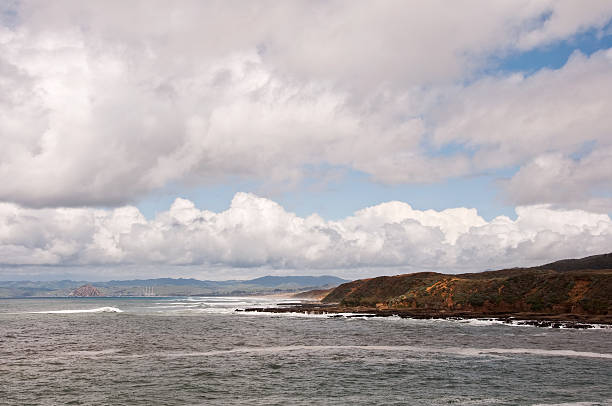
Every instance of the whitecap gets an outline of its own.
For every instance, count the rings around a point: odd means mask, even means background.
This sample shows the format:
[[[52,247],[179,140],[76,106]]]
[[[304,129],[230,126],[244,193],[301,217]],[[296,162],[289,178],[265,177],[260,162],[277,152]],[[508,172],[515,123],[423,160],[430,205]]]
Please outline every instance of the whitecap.
[[[503,321],[498,319],[464,319],[460,320],[456,320],[462,324],[466,324],[474,326],[487,326],[503,324],[508,324]]]
[[[609,399],[603,402],[579,402],[557,403],[541,403],[535,404],[532,406],[594,406],[607,405],[612,404],[612,399]]]
[[[387,346],[347,345],[343,346],[331,345],[294,345],[292,346],[254,347],[247,347],[224,350],[218,350],[203,352],[196,352],[156,353],[139,355],[143,357],[153,356],[174,358],[189,357],[200,357],[249,353],[273,354],[287,352],[308,352],[358,350],[366,351],[383,352],[390,351],[394,352],[439,353],[474,357],[481,356],[490,356],[512,354],[522,354],[542,356],[563,357],[574,357],[595,358],[612,359],[612,354],[604,353],[587,352],[570,350],[551,350],[520,348],[511,348],[507,349],[499,348],[472,348],[450,347],[445,348],[414,346]]]
[[[58,356],[79,357],[94,357],[115,354],[121,350],[112,348],[111,349],[97,350],[88,350],[74,351],[59,353]]]
[[[167,309],[178,310],[185,309],[198,308],[198,305],[173,305],[169,306],[146,306],[142,308],[151,309]]]
[[[514,320],[491,318],[475,318],[471,319],[455,318],[419,318],[405,317],[397,315],[384,316],[380,316],[370,313],[335,312],[331,313],[310,313],[306,311],[297,311],[274,312],[259,310],[248,310],[243,307],[236,309],[240,314],[257,315],[265,315],[275,317],[285,316],[290,317],[342,318],[346,319],[369,320],[387,320],[396,321],[401,320],[411,323],[427,324],[444,323],[460,324],[477,327],[482,326],[491,326],[495,325],[513,327],[531,327],[555,329],[575,329],[572,322],[562,321],[552,322],[547,326],[536,325],[530,320]],[[612,332],[612,325],[605,324],[583,323],[591,330],[607,330]],[[257,307],[262,309],[280,307],[277,305],[264,306],[260,304]]]
[[[85,313],[121,313],[124,311],[116,307],[112,307],[106,306],[108,307],[103,307],[91,309],[85,309],[63,310],[51,310],[47,311],[27,312],[33,314],[62,314]]]
[[[408,352],[416,354],[429,354],[433,353],[455,355],[470,357],[495,356],[512,354],[519,355],[530,355],[556,357],[574,357],[607,359],[612,360],[612,354],[566,350],[552,350],[521,348],[503,348],[435,347],[400,345],[396,346],[392,345],[294,345],[290,346],[246,347],[198,352],[162,352],[139,354],[119,355],[115,349],[96,351],[77,351],[57,354],[61,357],[74,356],[109,356],[115,358],[147,358],[151,357],[170,358],[186,358],[209,357],[238,354],[271,354],[307,352],[311,354],[319,352],[335,351],[349,351],[392,352],[396,353],[403,352]]]
[[[570,357],[576,357],[599,358],[612,359],[612,354],[569,350],[550,350],[538,349],[516,348],[505,349],[497,348],[490,349],[475,349],[481,354],[525,354],[543,356]]]

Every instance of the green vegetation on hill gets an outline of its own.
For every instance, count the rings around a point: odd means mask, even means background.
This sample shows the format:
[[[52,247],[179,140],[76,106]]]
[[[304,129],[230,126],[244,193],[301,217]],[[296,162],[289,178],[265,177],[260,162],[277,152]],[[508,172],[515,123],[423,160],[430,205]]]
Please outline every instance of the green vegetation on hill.
[[[403,309],[449,311],[466,311],[483,313],[526,312],[545,313],[612,314],[612,253],[575,260],[565,260],[533,268],[518,268],[478,273],[451,275],[430,272],[380,277],[355,281],[343,284],[331,291],[322,301],[328,303],[339,303],[343,306],[352,307],[362,306],[386,309]]]

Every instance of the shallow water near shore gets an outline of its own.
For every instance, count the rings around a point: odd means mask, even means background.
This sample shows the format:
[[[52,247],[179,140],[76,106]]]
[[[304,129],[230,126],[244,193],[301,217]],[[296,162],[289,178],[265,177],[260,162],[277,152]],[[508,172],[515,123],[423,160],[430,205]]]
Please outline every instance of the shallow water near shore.
[[[246,313],[233,310],[254,306],[273,306],[295,300],[265,297],[149,298],[0,299],[0,404],[133,404],[138,405],[257,404],[361,404],[472,405],[557,404],[612,405],[612,329],[550,329],[482,321],[417,320],[396,318],[346,318],[311,316],[302,314]]]

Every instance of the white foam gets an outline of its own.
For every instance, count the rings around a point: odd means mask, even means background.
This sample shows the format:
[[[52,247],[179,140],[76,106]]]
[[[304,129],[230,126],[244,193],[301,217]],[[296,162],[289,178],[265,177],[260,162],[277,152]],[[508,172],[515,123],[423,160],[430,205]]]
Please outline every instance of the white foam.
[[[380,352],[387,352],[440,353],[473,357],[506,354],[525,354],[541,356],[564,357],[575,357],[612,359],[612,354],[603,353],[585,352],[569,350],[551,350],[516,348],[505,349],[499,348],[471,348],[451,347],[443,348],[416,346],[373,346],[351,345],[342,346],[328,345],[295,345],[293,346],[253,347],[237,348],[226,350],[219,350],[203,352],[192,352],[160,353],[134,355],[131,357],[147,357],[151,356],[175,358],[188,357],[202,357],[248,353],[273,354],[287,352],[310,352],[333,351],[356,350]]]
[[[354,319],[363,320],[367,319],[372,320],[386,320],[397,321],[401,320],[412,323],[426,324],[435,323],[451,323],[468,325],[473,326],[491,326],[495,325],[513,327],[526,327],[570,329],[574,329],[574,327],[564,325],[569,322],[558,321],[559,327],[548,326],[537,326],[529,322],[529,320],[511,320],[507,321],[493,318],[473,319],[447,318],[429,318],[425,319],[406,317],[401,317],[397,315],[385,316],[379,316],[368,313],[311,313],[294,311],[285,312],[247,311],[241,311],[240,314],[260,315],[264,315],[277,317],[281,316],[294,317],[336,318],[341,317],[349,319]],[[612,325],[601,324],[585,323],[590,331],[595,329],[612,331]],[[270,306],[258,305],[259,308],[274,308],[279,306]],[[244,308],[239,308],[235,310],[244,310]]]
[[[222,350],[216,350],[201,352],[161,352],[138,354],[117,354],[119,349],[111,349],[95,351],[76,351],[60,353],[50,359],[77,357],[99,357],[108,356],[113,358],[132,359],[157,357],[162,358],[187,358],[210,357],[238,354],[273,354],[306,352],[310,354],[329,351],[348,351],[395,352],[408,352],[416,354],[445,354],[465,356],[469,357],[498,356],[504,354],[527,354],[540,356],[596,358],[612,360],[612,354],[574,351],[570,350],[550,350],[515,348],[506,349],[494,348],[471,348],[451,347],[443,348],[416,346],[389,346],[375,345],[371,346],[357,345],[294,345],[292,346],[250,347],[244,347]],[[560,405],[572,405],[581,406],[591,405],[591,403],[564,403]]]
[[[204,296],[202,297],[197,297],[175,298],[163,299],[153,302],[154,306],[143,307],[143,309],[150,309],[156,311],[157,314],[172,315],[195,315],[204,313],[207,314],[232,314],[237,310],[241,310],[249,307],[266,308],[273,308],[287,302],[296,302],[295,299],[284,297],[265,297],[249,296],[245,297],[241,296],[234,297],[230,296],[220,296],[208,297]]]
[[[464,319],[460,320],[448,320],[451,321],[457,321],[463,324],[466,324],[474,326],[488,326],[492,325],[507,324],[502,321],[497,319]]]
[[[460,355],[467,356],[497,355],[518,354],[522,354],[542,356],[561,357],[576,357],[597,358],[612,359],[612,354],[604,353],[586,352],[570,350],[550,350],[540,349],[518,348],[475,348],[449,347],[447,348],[434,349],[428,348],[423,348],[421,349],[427,352],[437,352]]]
[[[532,406],[595,406],[608,405],[612,404],[612,399],[609,399],[603,402],[579,402],[557,403],[541,403],[535,404]]]
[[[243,311],[237,312],[233,310],[234,314],[246,316],[273,317],[272,318],[286,317],[293,318],[329,318],[333,316],[332,314],[320,314],[304,312],[285,312],[277,313],[273,312],[251,311]]]
[[[59,356],[66,356],[71,357],[75,356],[80,357],[94,357],[114,354],[120,351],[119,349],[106,349],[104,350],[91,350],[75,351],[60,353]]]
[[[84,313],[120,313],[124,311],[120,309],[115,307],[110,307],[106,306],[108,307],[103,307],[91,309],[62,310],[41,311],[35,312],[27,312],[34,314],[61,314]]]
[[[174,305],[174,304],[170,306],[147,306],[142,308],[151,309],[169,309],[176,310],[187,309],[198,308],[199,305],[183,305],[185,304],[179,305]]]

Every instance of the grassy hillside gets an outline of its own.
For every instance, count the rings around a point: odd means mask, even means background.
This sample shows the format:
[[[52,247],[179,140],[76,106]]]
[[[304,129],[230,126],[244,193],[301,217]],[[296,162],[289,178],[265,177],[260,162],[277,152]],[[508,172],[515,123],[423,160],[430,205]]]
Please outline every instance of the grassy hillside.
[[[336,302],[348,307],[361,306],[394,309],[469,311],[485,313],[517,312],[596,314],[612,314],[612,253],[575,260],[565,260],[533,268],[518,268],[478,273],[451,275],[436,273],[419,273],[359,280],[343,284],[334,289],[322,301],[330,304]]]

